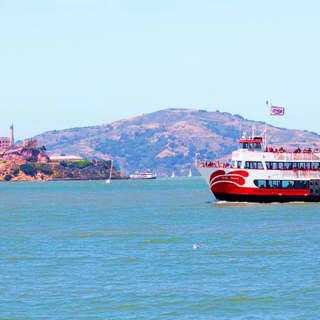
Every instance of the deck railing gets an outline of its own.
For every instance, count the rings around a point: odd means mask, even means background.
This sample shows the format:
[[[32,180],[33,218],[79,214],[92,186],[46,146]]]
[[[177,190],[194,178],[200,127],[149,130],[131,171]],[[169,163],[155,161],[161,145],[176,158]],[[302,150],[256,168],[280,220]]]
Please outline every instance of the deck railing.
[[[309,152],[303,153],[305,152],[300,153],[288,152],[283,153],[281,152],[273,152],[273,153],[275,156],[276,160],[287,161],[313,161],[320,160],[320,157],[314,153]]]

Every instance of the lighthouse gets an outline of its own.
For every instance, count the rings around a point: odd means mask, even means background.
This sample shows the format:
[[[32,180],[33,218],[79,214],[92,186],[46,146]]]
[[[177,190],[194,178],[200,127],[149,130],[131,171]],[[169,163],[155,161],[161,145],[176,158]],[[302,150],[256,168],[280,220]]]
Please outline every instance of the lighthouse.
[[[10,129],[10,146],[14,146],[14,128],[13,124],[11,124]]]

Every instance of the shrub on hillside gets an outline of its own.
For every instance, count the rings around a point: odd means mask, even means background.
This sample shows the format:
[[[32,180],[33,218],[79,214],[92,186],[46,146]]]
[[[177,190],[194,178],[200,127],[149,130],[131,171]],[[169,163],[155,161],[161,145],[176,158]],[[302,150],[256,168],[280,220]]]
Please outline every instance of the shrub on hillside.
[[[22,171],[27,175],[34,176],[37,172],[37,171],[36,167],[34,163],[25,163],[27,164],[20,165],[20,170]]]
[[[5,175],[4,179],[6,180],[4,181],[9,181],[13,178],[12,177],[10,174],[6,174],[8,175]]]
[[[60,162],[60,165],[64,167],[67,167],[68,165],[68,163],[64,160]]]
[[[87,160],[77,160],[79,161],[74,161],[70,164],[70,168],[77,168],[82,169],[90,165],[91,165],[91,161]]]
[[[53,171],[51,167],[50,166],[50,165],[43,163],[39,163],[41,164],[37,164],[36,167],[41,173],[48,175],[52,175],[53,173]]]

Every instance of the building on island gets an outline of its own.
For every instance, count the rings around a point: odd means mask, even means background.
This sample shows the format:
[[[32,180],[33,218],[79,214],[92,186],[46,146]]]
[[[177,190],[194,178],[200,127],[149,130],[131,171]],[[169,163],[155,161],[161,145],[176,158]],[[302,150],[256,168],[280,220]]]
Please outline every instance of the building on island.
[[[30,139],[25,139],[23,142],[23,147],[28,148],[37,148],[38,144],[37,139],[32,139],[32,138]]]
[[[0,148],[1,150],[6,149],[8,149],[10,147],[11,143],[10,138],[6,137],[0,137]]]
[[[10,129],[10,133],[9,137],[0,137],[0,150],[4,150],[9,149],[9,148],[14,146],[14,129],[13,124],[12,124],[9,129]]]
[[[49,156],[50,160],[51,161],[53,162],[58,161],[56,162],[65,161],[74,161],[83,160],[83,158],[79,156],[73,155],[51,155]]]

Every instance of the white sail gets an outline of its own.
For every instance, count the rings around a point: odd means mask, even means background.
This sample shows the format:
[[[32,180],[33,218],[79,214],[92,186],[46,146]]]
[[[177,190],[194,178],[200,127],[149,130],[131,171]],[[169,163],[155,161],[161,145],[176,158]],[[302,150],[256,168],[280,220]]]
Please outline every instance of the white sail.
[[[171,175],[171,178],[175,178],[175,172],[173,171]]]
[[[111,165],[109,174],[109,178],[105,181],[107,183],[105,184],[110,184],[111,182],[112,173],[113,167],[113,160],[111,160]]]
[[[188,177],[192,177],[192,172],[190,168],[189,172]]]

